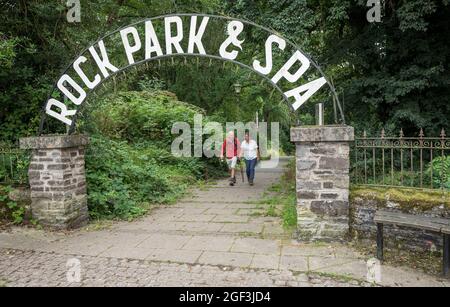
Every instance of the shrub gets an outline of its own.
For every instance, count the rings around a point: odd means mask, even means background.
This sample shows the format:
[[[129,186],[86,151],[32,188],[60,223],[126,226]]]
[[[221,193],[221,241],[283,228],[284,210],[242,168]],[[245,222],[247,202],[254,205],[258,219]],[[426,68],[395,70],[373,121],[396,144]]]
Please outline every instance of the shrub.
[[[426,173],[430,178],[432,173],[433,186],[436,188],[441,187],[450,190],[450,156],[441,157],[441,156],[436,158],[429,164],[427,168]]]
[[[91,216],[95,218],[106,217],[117,217],[123,219],[129,219],[141,215],[146,212],[149,203],[164,203],[169,195],[176,193],[175,186],[170,182],[168,173],[158,163],[153,150],[144,150],[132,146],[123,141],[117,141],[105,138],[93,136],[86,157],[86,164],[88,188],[88,199]]]
[[[177,158],[171,154],[170,147],[172,140],[171,129],[174,122],[184,121],[192,124],[194,115],[202,110],[177,100],[172,93],[158,91],[154,93],[144,92],[122,92],[113,97],[104,98],[92,113],[96,120],[88,121],[90,126],[83,125],[86,131],[91,133],[91,142],[86,153],[86,168],[88,188],[88,203],[91,217],[95,219],[102,218],[109,218],[132,219],[145,213],[154,204],[174,202],[184,191],[187,187],[197,180],[204,178],[207,173],[209,177],[221,176],[224,169],[223,165],[216,159],[190,158]]]
[[[113,96],[106,97],[95,106],[95,110],[91,112],[93,120],[88,121],[94,125],[91,129],[95,132],[102,135],[131,142],[157,142],[165,146],[169,146],[172,141],[171,129],[174,123],[179,121],[186,122],[192,125],[195,113],[205,113],[202,109],[177,100],[176,96],[169,92],[160,91],[152,92],[141,92],[129,91],[127,92],[121,92]]]
[[[0,186],[0,220],[5,220],[12,221],[13,224],[19,224],[23,222],[25,214],[25,208],[14,201],[9,197],[9,193],[11,190],[10,186]]]

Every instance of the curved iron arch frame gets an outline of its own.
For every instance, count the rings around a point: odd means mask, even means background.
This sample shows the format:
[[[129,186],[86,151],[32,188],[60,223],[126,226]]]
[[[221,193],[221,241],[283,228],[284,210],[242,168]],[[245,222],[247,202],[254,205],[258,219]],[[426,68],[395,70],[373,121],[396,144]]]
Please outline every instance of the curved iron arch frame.
[[[75,59],[62,71],[61,76],[65,74],[73,65],[76,59],[77,59],[89,50],[90,47],[95,45],[106,38],[117,33],[126,28],[150,21],[176,16],[185,17],[192,17],[192,16],[213,18],[227,20],[235,20],[257,28],[278,36],[284,40],[292,47],[301,52],[311,63],[326,81],[338,107],[341,118],[341,124],[345,124],[345,117],[335,88],[324,73],[320,66],[313,60],[309,54],[305,52],[297,45],[290,40],[284,37],[275,31],[245,19],[227,16],[193,13],[173,13],[171,14],[161,15],[141,20],[119,28],[104,35],[91,44],[80,52]],[[142,60],[126,66],[111,74],[107,78],[103,78],[99,84],[93,89],[87,93],[87,96],[95,91],[95,89],[106,81],[126,70],[141,64],[152,61],[166,58],[181,57],[204,57],[219,60],[226,62],[230,62],[245,68],[257,74],[271,84],[282,95],[283,99],[292,110],[292,106],[282,89],[277,85],[268,77],[255,70],[246,64],[233,60],[225,59],[219,56],[204,54],[176,53],[178,54],[172,54],[154,57]],[[41,117],[38,135],[42,135],[46,118],[46,106],[49,100],[57,88],[57,80],[56,80],[47,97],[47,99],[42,108]],[[67,134],[72,134],[75,130],[76,122],[79,108],[73,118],[72,123]]]

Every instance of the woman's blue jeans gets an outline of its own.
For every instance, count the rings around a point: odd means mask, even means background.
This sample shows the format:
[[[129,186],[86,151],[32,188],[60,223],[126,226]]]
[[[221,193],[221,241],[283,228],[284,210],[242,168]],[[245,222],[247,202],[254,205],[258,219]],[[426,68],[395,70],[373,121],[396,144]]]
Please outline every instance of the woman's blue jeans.
[[[246,171],[247,177],[249,182],[253,182],[255,175],[255,168],[257,163],[257,159],[256,158],[252,160],[245,160],[246,167]]]

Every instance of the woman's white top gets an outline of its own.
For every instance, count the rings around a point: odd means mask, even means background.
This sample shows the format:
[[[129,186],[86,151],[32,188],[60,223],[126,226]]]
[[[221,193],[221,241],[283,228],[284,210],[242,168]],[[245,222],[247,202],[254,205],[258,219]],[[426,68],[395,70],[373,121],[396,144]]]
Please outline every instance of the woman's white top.
[[[252,160],[257,158],[257,152],[258,146],[256,142],[257,141],[251,140],[248,142],[244,140],[241,144],[241,149],[246,160]]]

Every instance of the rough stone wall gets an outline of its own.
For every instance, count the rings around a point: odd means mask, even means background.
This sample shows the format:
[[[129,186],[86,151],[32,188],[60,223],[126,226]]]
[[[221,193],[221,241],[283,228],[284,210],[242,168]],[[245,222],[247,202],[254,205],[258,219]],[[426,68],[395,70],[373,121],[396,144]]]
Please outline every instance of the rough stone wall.
[[[346,126],[317,126],[294,128],[291,132],[291,140],[296,141],[296,160],[297,166],[296,177],[297,199],[298,231],[300,240],[343,240],[347,238],[348,231],[349,201],[349,143],[353,138],[353,128]]]
[[[42,225],[60,229],[77,228],[87,223],[88,218],[86,184],[85,173],[85,151],[84,147],[87,142],[84,138],[80,139],[79,136],[58,136],[52,137],[43,137],[45,141],[35,140],[39,138],[32,138],[21,140],[21,146],[24,148],[33,148],[32,157],[29,168],[29,176],[32,215]]]
[[[408,206],[397,201],[375,199],[369,195],[367,197],[361,196],[350,196],[350,233],[353,238],[358,239],[369,239],[374,243],[376,238],[376,225],[373,221],[375,211],[380,209],[417,215],[431,217],[450,218],[450,207],[443,204],[439,204],[429,205],[425,204],[414,206]],[[416,251],[440,251],[443,244],[442,239],[442,235],[433,232],[398,226],[384,225],[384,231],[385,245],[388,247],[399,248]]]

